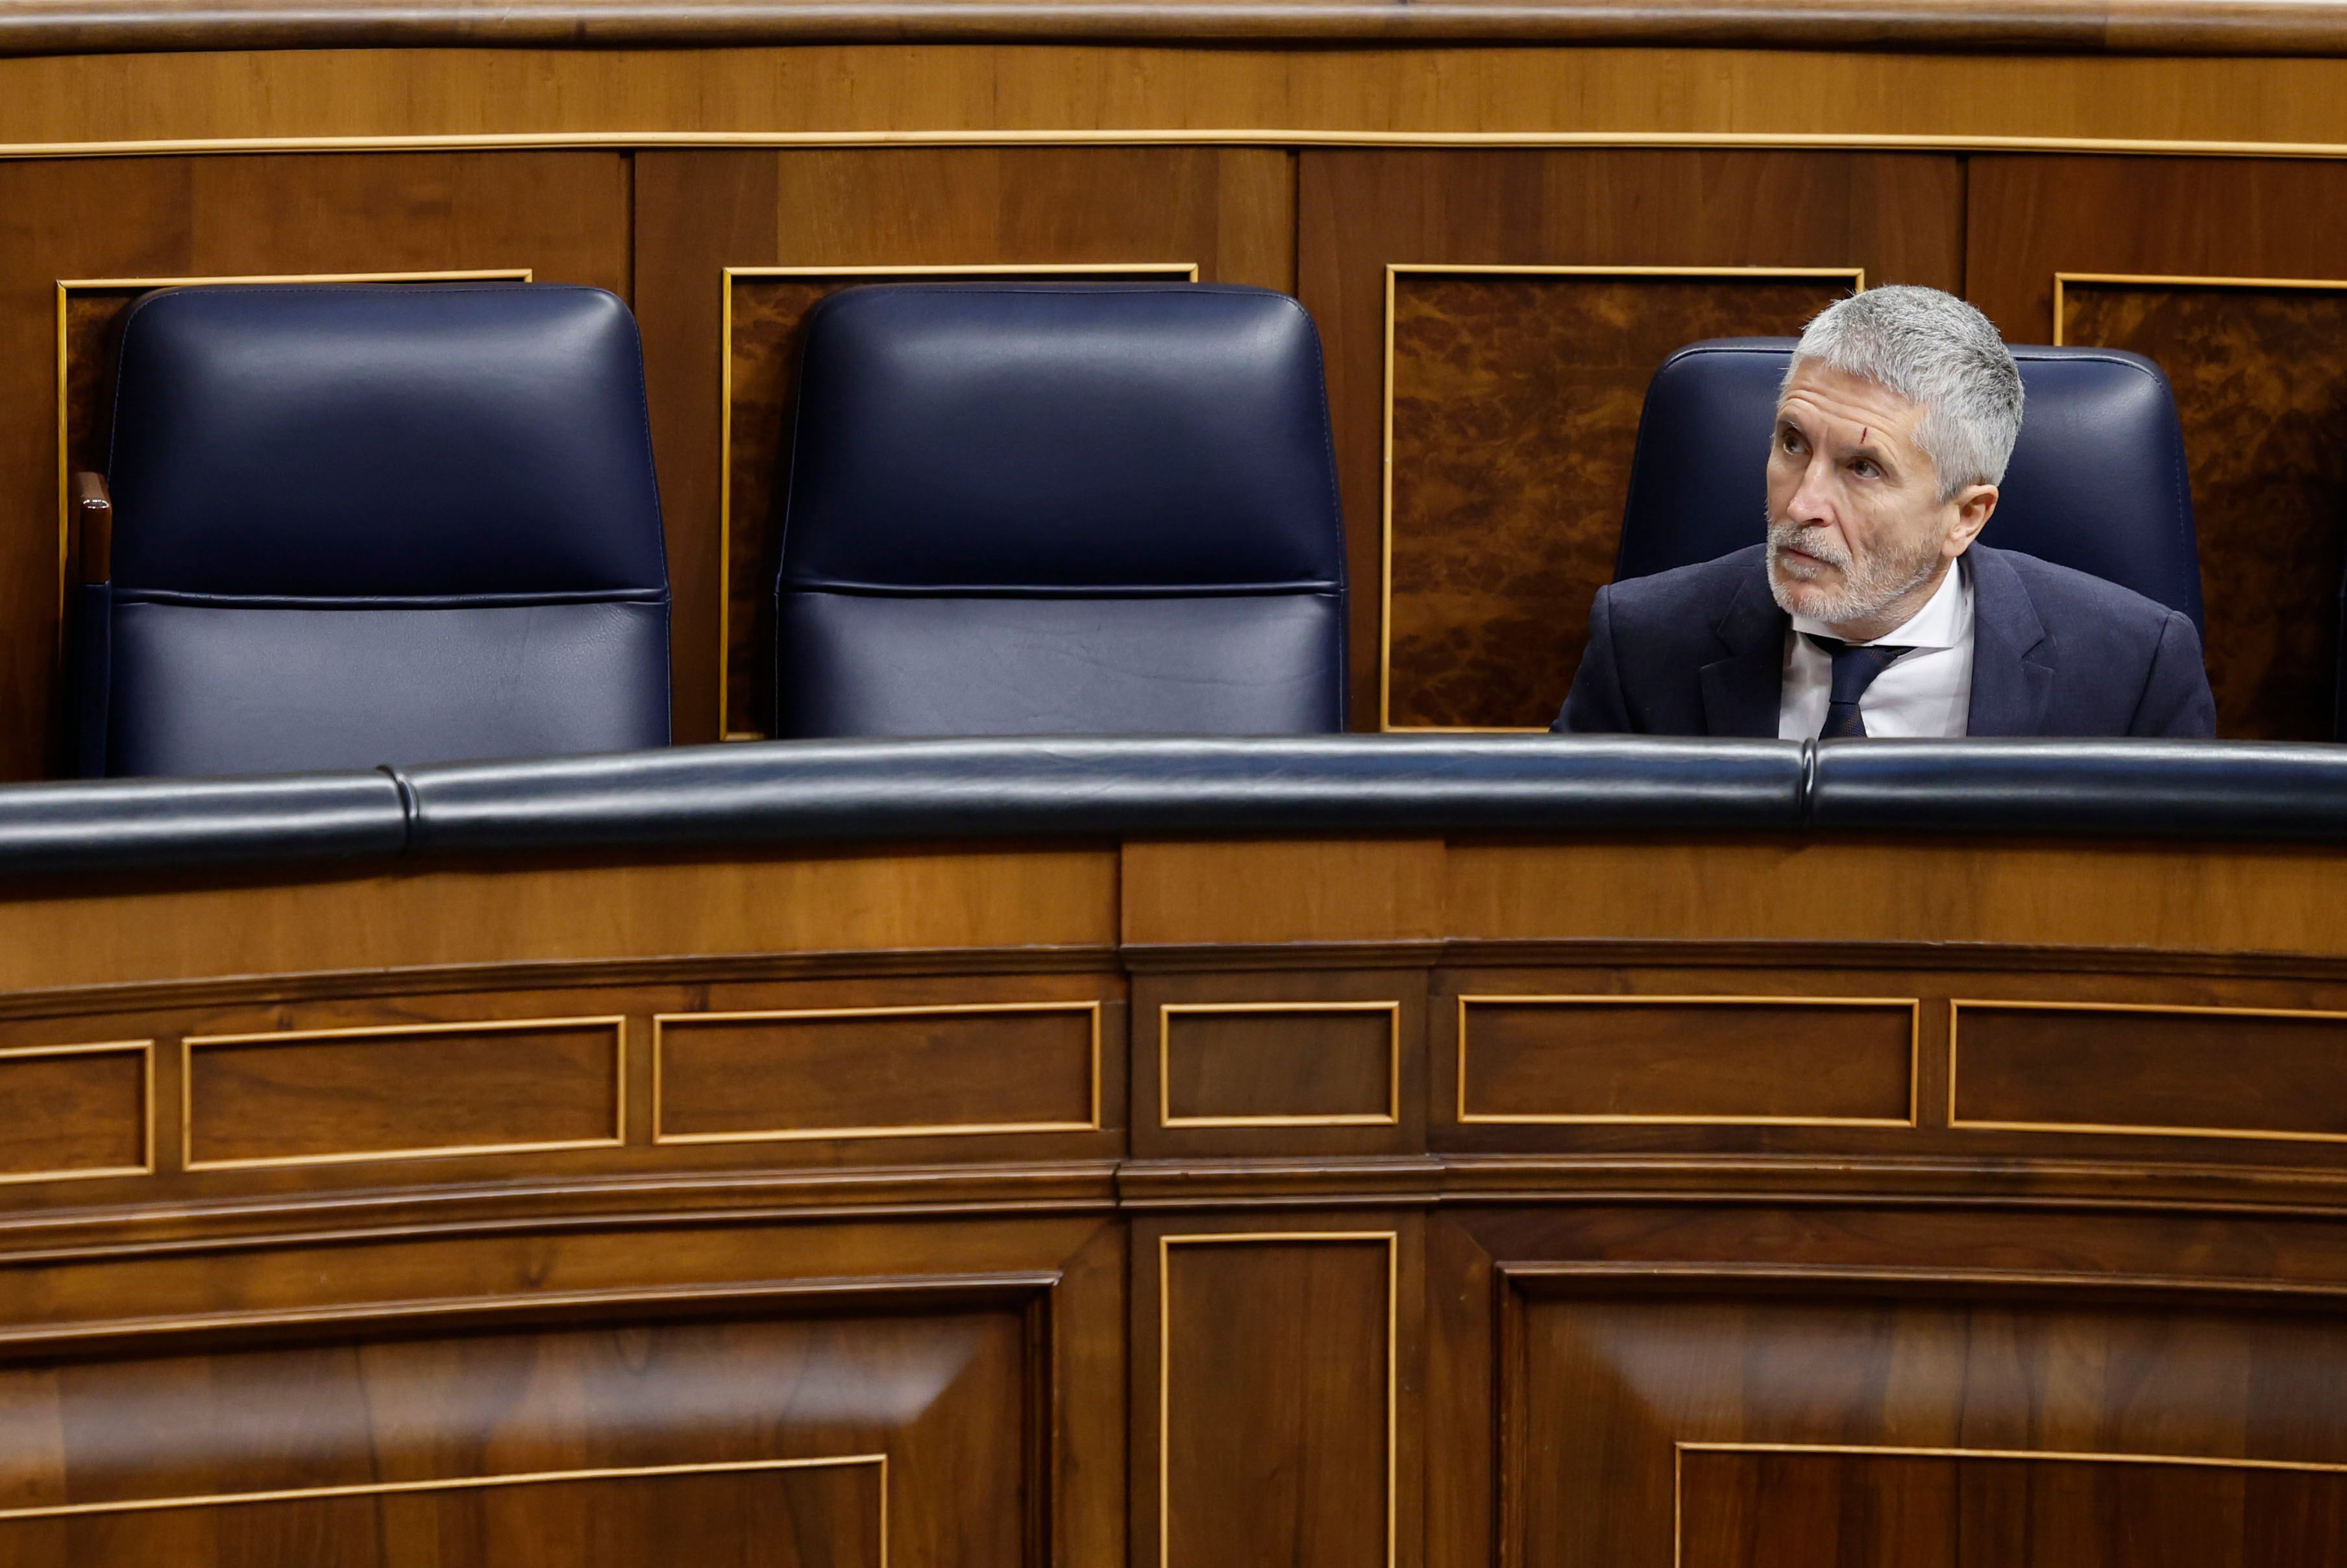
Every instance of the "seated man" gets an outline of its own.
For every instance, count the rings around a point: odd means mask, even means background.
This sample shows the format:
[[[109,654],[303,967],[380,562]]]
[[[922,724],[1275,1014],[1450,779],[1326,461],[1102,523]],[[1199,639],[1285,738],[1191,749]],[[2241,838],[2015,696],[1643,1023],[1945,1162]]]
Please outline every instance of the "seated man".
[[[2026,735],[2207,737],[2214,733],[2214,704],[2191,620],[2119,586],[2033,558],[1973,544],[1992,515],[2022,420],[2024,392],[2016,365],[1992,323],[1973,306],[1935,290],[1906,286],[1873,289],[1830,305],[1803,333],[1781,390],[1767,477],[1768,541],[1713,561],[1606,586],[1594,598],[1587,649],[1554,730],[1563,732],[1787,737]]]

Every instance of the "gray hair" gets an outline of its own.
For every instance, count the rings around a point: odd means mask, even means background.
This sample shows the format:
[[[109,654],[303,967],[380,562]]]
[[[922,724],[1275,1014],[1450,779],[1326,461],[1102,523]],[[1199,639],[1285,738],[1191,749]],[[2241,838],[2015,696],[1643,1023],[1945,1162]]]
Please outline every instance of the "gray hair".
[[[1804,361],[1811,360],[1887,388],[1922,408],[1915,440],[1936,466],[1943,503],[1969,486],[2000,484],[2021,427],[2024,394],[2015,362],[1993,323],[1973,305],[1928,286],[1893,285],[1870,289],[1832,303],[1807,325],[1786,374],[1785,386]]]

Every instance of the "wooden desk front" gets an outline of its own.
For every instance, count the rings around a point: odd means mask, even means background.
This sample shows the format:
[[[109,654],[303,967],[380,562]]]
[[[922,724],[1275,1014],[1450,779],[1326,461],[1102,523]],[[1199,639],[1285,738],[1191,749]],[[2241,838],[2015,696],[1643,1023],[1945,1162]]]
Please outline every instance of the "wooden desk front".
[[[15,887],[0,915],[0,1561],[28,1565],[754,1563],[949,1568],[1014,1563],[1614,1568],[1782,1563],[2303,1564],[2347,1557],[2347,945],[2336,855],[2280,848],[1688,839],[1643,841],[1233,841],[433,864],[345,875],[237,874]]]

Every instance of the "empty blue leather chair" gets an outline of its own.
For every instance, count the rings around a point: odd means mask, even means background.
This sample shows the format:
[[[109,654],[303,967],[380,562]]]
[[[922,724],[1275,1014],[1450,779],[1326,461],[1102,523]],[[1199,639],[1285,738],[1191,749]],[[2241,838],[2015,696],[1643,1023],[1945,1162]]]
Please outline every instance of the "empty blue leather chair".
[[[2138,355],[2108,349],[2015,345],[2026,396],[2023,427],[1983,543],[2031,555],[2120,584],[2203,623],[2201,586],[2186,457],[2172,389],[2157,364]],[[1615,576],[1626,579],[1717,558],[1765,538],[1765,477],[1777,397],[1795,339],[1751,338],[1701,341],[1673,353],[1650,383],[1639,428]]]
[[[224,286],[158,291],[131,305],[119,330],[109,471],[113,507],[111,579],[83,589],[77,678],[81,771],[121,774],[209,774],[627,749],[666,744],[669,734],[669,594],[637,332],[625,303],[600,289],[530,284]]]
[[[1181,284],[892,286],[846,290],[817,305],[806,327],[776,589],[776,735],[788,736],[1145,733],[1288,733],[1341,730],[1345,691],[1344,546],[1317,332],[1296,301],[1262,289]]]

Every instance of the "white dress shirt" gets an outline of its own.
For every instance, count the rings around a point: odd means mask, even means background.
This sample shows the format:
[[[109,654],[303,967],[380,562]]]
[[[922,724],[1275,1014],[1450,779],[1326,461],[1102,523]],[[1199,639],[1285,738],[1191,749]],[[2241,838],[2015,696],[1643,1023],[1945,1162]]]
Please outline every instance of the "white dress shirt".
[[[1859,708],[1868,737],[1961,737],[1967,733],[1974,649],[1974,589],[1961,558],[1931,599],[1906,622],[1873,641],[1914,648],[1880,673],[1860,696]],[[1825,624],[1796,614],[1787,636],[1781,684],[1778,736],[1789,740],[1819,737],[1830,699],[1831,658],[1801,634],[1834,635]]]

